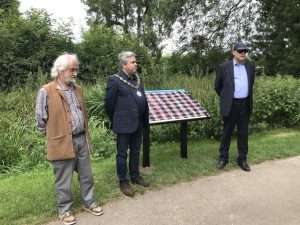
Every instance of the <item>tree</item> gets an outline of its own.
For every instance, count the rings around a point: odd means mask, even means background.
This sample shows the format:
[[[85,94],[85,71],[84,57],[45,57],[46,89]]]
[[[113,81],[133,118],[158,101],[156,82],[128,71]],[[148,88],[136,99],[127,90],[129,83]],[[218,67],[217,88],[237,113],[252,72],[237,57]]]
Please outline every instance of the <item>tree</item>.
[[[88,13],[90,17],[89,24],[97,24],[104,23],[108,26],[117,30],[121,29],[123,33],[136,35],[140,42],[142,44],[151,49],[152,55],[159,59],[161,55],[162,47],[158,45],[161,43],[163,37],[170,32],[173,23],[181,12],[182,7],[186,2],[182,0],[171,1],[173,0],[105,0],[101,1],[89,0],[82,0],[83,3],[89,6]]]
[[[265,74],[272,75],[279,73],[297,75],[295,76],[300,76],[300,13],[299,15],[300,5],[299,0],[288,0],[284,1],[276,0],[260,0],[261,6],[259,10],[260,17],[257,24],[257,35],[254,35],[253,39],[255,40],[255,48],[258,50],[257,59],[263,67]]]
[[[35,10],[33,9],[20,16],[13,14],[9,14],[7,18],[2,22],[0,24],[0,46],[1,50],[0,59],[0,89],[7,89],[13,86],[20,86],[30,81],[35,82],[36,80],[38,71],[45,72],[49,72],[53,61],[57,55],[65,51],[73,51],[74,47],[71,37],[71,32],[65,27],[52,28],[54,21],[52,21],[48,13],[44,10]]]
[[[149,50],[145,47],[140,46],[138,39],[127,34],[119,34],[111,29],[103,25],[92,25],[90,29],[83,34],[83,41],[76,46],[76,51],[78,54],[80,61],[80,69],[79,78],[85,82],[93,83],[99,81],[104,81],[106,77],[110,75],[115,73],[118,69],[118,64],[117,57],[120,52],[126,50],[136,52],[139,66],[139,73],[146,74],[146,75],[151,74],[151,70],[152,62],[148,54]]]

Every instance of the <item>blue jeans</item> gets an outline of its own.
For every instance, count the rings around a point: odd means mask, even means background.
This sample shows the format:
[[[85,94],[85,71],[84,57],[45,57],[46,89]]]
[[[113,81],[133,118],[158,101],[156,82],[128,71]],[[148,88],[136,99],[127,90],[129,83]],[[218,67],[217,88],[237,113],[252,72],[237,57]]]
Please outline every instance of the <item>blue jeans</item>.
[[[139,162],[140,150],[142,139],[142,125],[140,122],[138,128],[134,133],[118,133],[117,136],[117,153],[116,157],[117,171],[118,178],[120,183],[121,183],[127,180],[127,154],[128,146],[130,151],[129,154],[129,172],[131,181],[136,181],[139,177]]]

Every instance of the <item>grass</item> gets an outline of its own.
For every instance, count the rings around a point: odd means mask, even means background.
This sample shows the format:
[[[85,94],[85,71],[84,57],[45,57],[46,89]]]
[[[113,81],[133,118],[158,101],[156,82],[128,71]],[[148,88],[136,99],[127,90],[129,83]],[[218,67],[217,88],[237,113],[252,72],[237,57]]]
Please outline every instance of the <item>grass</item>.
[[[44,224],[51,220],[57,219],[56,205],[53,184],[53,177],[51,167],[44,168],[37,168],[31,172],[7,177],[0,175],[0,225]],[[151,181],[151,186],[147,190],[156,190],[171,185],[196,179],[204,176],[213,175],[220,173],[215,167],[218,157],[218,150],[219,142],[212,139],[205,139],[201,140],[189,140],[188,145],[188,159],[180,159],[180,143],[153,144],[151,147],[151,165],[150,169],[141,169],[143,176]],[[249,154],[248,161],[250,166],[264,161],[293,156],[300,155],[300,127],[289,129],[281,129],[252,134],[249,139]],[[118,199],[123,197],[119,190],[115,169],[115,159],[113,157],[104,161],[93,161],[92,165],[94,174],[96,199],[102,205],[107,202]],[[78,212],[82,210],[78,183],[74,173],[73,192],[74,200],[73,211]],[[236,160],[237,155],[236,140],[233,140],[230,152],[230,163],[226,166],[225,171],[231,170],[237,167]],[[136,191],[140,194],[144,194],[144,189],[135,186]]]

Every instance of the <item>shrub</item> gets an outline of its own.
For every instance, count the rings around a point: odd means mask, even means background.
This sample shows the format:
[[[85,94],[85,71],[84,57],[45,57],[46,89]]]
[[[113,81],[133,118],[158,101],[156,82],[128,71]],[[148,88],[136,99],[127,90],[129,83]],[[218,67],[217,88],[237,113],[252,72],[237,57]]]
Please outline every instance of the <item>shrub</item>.
[[[1,117],[0,124],[0,145],[1,151],[0,156],[1,166],[0,170],[6,170],[12,166],[16,166],[21,163],[23,164],[22,170],[30,169],[37,164],[47,161],[44,154],[45,144],[44,138],[35,130],[34,111],[36,91],[26,88],[6,93],[0,93],[0,107],[1,109],[0,113]]]
[[[253,112],[252,123],[254,128],[259,128],[258,126],[262,124],[266,127],[288,127],[296,125],[300,123],[299,116],[300,112],[299,111],[299,95],[297,98],[297,92],[299,94],[300,80],[289,76],[281,76],[279,75],[275,77],[269,77],[263,76],[256,79],[254,90],[254,108]]]
[[[89,128],[92,144],[93,154],[93,158],[98,159],[103,159],[108,158],[114,154],[116,150],[116,143],[115,138],[112,132],[107,129],[104,125],[104,122],[98,120],[93,117],[92,116],[89,120]]]

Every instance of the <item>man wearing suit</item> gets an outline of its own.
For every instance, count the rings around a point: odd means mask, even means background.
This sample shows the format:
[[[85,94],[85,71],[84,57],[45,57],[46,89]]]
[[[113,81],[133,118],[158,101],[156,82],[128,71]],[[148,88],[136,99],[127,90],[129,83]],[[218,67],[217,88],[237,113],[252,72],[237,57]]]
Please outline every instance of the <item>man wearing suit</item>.
[[[107,84],[105,98],[105,108],[112,125],[113,132],[117,134],[117,154],[116,156],[117,172],[120,188],[123,193],[128,196],[133,196],[134,192],[127,178],[127,151],[129,146],[130,151],[129,156],[129,172],[131,183],[147,187],[151,184],[139,175],[139,164],[140,148],[142,140],[142,132],[144,127],[149,125],[149,116],[148,105],[143,86],[139,77],[136,73],[137,69],[136,55],[132,52],[126,51],[119,54],[118,56],[120,69],[118,73],[110,76],[107,81]]]
[[[219,161],[217,165],[217,169],[223,169],[229,161],[229,150],[232,133],[237,124],[237,135],[238,155],[237,162],[242,170],[249,172],[250,168],[247,163],[248,143],[248,126],[253,104],[253,87],[255,75],[255,66],[246,61],[246,54],[248,50],[247,46],[243,43],[240,42],[234,45],[232,53],[234,57],[233,60],[228,61],[220,65],[217,72],[215,83],[215,90],[220,98],[220,113],[223,118],[224,125],[223,126],[223,132],[219,150],[220,154]]]

